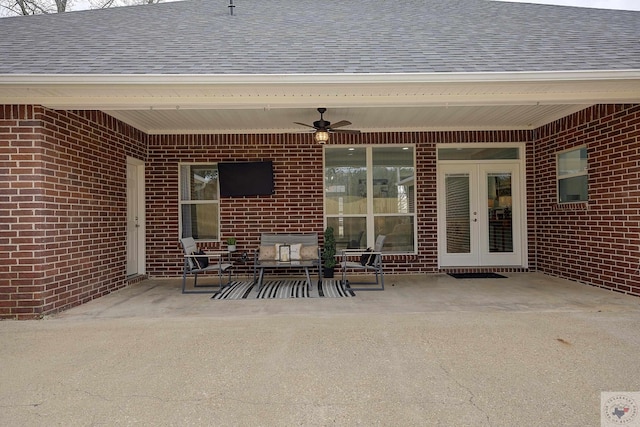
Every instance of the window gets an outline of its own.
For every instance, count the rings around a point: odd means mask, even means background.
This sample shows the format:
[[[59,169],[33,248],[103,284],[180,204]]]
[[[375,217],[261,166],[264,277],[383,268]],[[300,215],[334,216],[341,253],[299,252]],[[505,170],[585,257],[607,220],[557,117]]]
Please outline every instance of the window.
[[[325,147],[325,206],[326,224],[333,227],[335,231],[337,248],[362,248],[373,247],[376,237],[381,234],[386,235],[384,252],[415,252],[415,226],[416,222],[415,205],[415,169],[414,148],[409,146],[375,146],[373,147]]]
[[[180,237],[192,237],[197,240],[219,240],[219,191],[217,166],[213,164],[182,164],[179,169],[180,191]]]
[[[564,203],[588,201],[587,148],[581,147],[558,153],[557,159],[558,203]]]
[[[469,147],[463,148],[459,147],[453,148],[448,148],[444,147],[438,149],[438,160],[502,160],[519,159],[519,153],[520,151],[518,147]]]

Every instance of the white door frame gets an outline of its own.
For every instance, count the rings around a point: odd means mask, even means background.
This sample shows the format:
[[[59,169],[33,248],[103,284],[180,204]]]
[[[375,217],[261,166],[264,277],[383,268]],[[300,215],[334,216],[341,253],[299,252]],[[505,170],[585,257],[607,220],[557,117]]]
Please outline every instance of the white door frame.
[[[145,194],[145,165],[143,161],[128,156],[126,160],[127,172],[127,246],[127,276],[146,274],[146,235]],[[131,181],[129,174],[130,168],[134,171],[135,175]],[[133,181],[135,188],[128,188]],[[130,239],[135,239],[134,243],[130,245]],[[130,253],[130,248],[134,248],[134,253]],[[130,206],[133,202],[134,206]]]
[[[517,267],[528,268],[526,193],[526,176],[525,143],[495,143],[493,144],[437,144],[436,151],[440,148],[489,148],[512,147],[519,149],[519,159],[507,160],[438,160],[437,167],[438,229],[438,268],[459,267],[483,267],[494,266]],[[446,255],[446,200],[444,184],[444,172],[452,170],[455,166],[478,170],[477,179],[482,180],[485,172],[498,172],[510,169],[512,173],[519,174],[513,179],[514,190],[519,192],[516,203],[513,207],[513,217],[514,230],[520,229],[518,235],[513,236],[514,251],[513,255],[503,253],[497,254],[474,252],[478,256],[473,259],[465,254],[458,256]],[[471,191],[473,212],[477,212],[477,224],[487,224],[487,213],[486,204],[481,203],[479,195],[481,191],[485,191],[486,183],[478,182],[474,179],[470,184],[474,187]],[[472,233],[472,244],[482,249],[487,243],[481,236],[488,235],[488,229],[486,233]]]

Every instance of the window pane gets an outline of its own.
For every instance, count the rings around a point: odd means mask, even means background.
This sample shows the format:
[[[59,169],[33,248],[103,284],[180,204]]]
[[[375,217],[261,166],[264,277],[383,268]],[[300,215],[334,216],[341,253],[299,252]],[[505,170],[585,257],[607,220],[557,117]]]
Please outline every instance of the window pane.
[[[582,175],[582,176],[560,179],[558,183],[559,201],[561,202],[567,202],[588,201],[588,179],[586,175]]]
[[[338,250],[347,248],[352,249],[366,248],[367,243],[366,240],[367,236],[366,229],[366,217],[329,217],[327,220],[327,225],[334,228],[336,243],[336,247]]]
[[[519,159],[519,149],[516,147],[500,147],[498,148],[442,148],[438,149],[438,160],[489,160],[512,159]]]
[[[208,203],[206,204],[184,204],[181,206],[182,220],[182,237],[192,237],[197,240],[219,240],[218,219],[218,203]]]
[[[367,209],[366,202],[367,175],[366,166],[366,148],[361,148],[327,147],[325,151],[325,214],[330,215],[341,214],[366,214]]]
[[[588,200],[587,154],[587,147],[580,148],[558,154],[557,159],[558,189],[558,199],[560,203],[586,201]]]
[[[587,168],[587,153],[586,146],[582,148],[558,154],[558,176],[571,175],[585,172]]]
[[[194,200],[218,200],[218,174],[216,165],[181,165],[181,200],[185,201]]]
[[[376,237],[381,234],[386,235],[383,248],[384,252],[410,252],[414,251],[414,239],[413,234],[414,226],[413,224],[414,216],[379,216],[375,218],[375,233]]]
[[[413,162],[413,147],[373,147],[373,185],[372,189],[374,213],[413,213],[415,208],[413,192],[414,190],[415,174]]]

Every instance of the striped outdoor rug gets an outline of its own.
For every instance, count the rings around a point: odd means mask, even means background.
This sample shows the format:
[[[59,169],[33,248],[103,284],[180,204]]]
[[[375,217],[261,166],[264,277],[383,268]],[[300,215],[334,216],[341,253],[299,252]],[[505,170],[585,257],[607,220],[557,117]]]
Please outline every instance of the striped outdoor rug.
[[[322,280],[322,283],[313,282],[313,287],[309,290],[305,280],[292,280],[278,280],[266,281],[259,293],[258,286],[250,281],[235,281],[212,296],[212,299],[267,299],[290,298],[324,298],[351,297],[355,296],[355,293],[347,288],[343,287],[339,280],[329,279]]]

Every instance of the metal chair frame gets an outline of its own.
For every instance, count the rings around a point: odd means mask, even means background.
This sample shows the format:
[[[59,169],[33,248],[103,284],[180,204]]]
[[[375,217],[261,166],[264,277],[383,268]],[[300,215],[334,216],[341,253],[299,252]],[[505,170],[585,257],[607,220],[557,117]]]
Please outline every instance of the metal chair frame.
[[[355,291],[380,290],[384,290],[384,282],[383,257],[382,248],[384,244],[385,236],[380,234],[376,239],[376,243],[373,251],[365,251],[361,249],[345,249],[341,251],[341,259],[340,264],[342,272],[342,284],[349,289]],[[369,272],[373,271],[375,274],[375,282],[352,282],[347,279],[347,270],[360,270],[364,272]],[[360,261],[361,256],[365,254],[374,256],[374,260],[372,264],[367,264],[363,265]],[[361,285],[380,285],[376,287],[371,286],[363,287],[353,287],[354,284]],[[358,261],[349,261],[349,259],[353,259],[354,257],[358,257]]]
[[[219,251],[211,252],[205,252],[205,255],[193,253],[199,250],[194,239],[191,237],[181,239],[181,243],[184,251],[184,262],[182,288],[182,294],[192,294],[211,293],[211,290],[196,289],[199,288],[211,288],[217,286],[219,291],[231,283],[231,275],[234,264],[230,261],[225,262],[225,257],[228,256],[228,252]],[[219,281],[219,285],[198,285],[197,280],[198,274],[204,273],[214,271],[218,273]],[[194,258],[206,256],[212,259],[216,259],[215,263],[210,263],[206,268],[198,268]],[[186,285],[186,279],[188,274],[194,274],[194,290],[187,290]],[[223,275],[228,272],[229,275],[227,283],[223,283]]]

